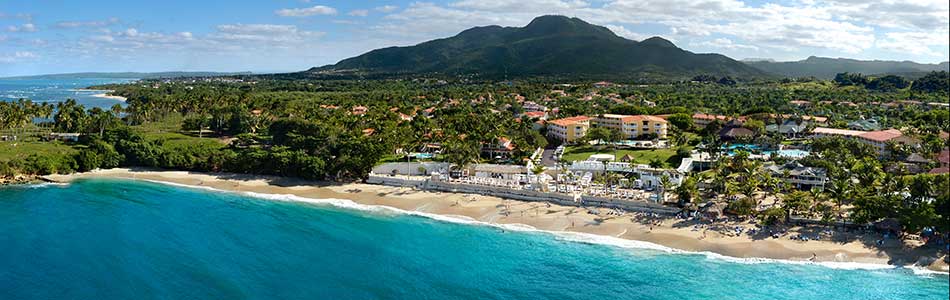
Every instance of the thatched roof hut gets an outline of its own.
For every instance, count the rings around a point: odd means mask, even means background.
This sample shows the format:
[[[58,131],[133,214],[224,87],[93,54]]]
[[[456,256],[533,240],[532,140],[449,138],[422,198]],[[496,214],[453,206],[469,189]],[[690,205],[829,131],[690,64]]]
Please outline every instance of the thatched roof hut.
[[[874,223],[874,226],[877,230],[895,234],[899,236],[902,231],[902,227],[900,221],[895,218],[887,218]]]
[[[701,209],[703,217],[711,220],[715,220],[720,218],[723,216],[724,210],[726,207],[726,203],[716,202],[710,202]]]

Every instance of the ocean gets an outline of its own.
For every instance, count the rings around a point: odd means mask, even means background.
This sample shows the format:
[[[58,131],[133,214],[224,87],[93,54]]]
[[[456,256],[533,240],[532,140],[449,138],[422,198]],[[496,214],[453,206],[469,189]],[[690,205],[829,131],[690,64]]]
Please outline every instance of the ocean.
[[[80,104],[84,105],[87,109],[92,107],[109,108],[116,104],[125,105],[123,101],[98,97],[93,96],[104,91],[91,91],[82,89],[93,85],[128,82],[136,79],[98,79],[92,78],[90,79],[0,79],[0,101],[15,101],[22,98],[29,99],[35,102],[49,102],[53,104],[64,101],[69,98],[75,99]]]
[[[500,227],[445,217],[435,217],[330,199],[301,202],[291,196],[233,193],[131,180],[97,179],[71,183],[0,187],[0,299],[746,299],[948,299],[948,276],[885,266],[878,268],[853,264],[823,265],[766,260],[732,259],[711,254],[675,252],[656,245],[581,235],[554,234],[509,226]]]

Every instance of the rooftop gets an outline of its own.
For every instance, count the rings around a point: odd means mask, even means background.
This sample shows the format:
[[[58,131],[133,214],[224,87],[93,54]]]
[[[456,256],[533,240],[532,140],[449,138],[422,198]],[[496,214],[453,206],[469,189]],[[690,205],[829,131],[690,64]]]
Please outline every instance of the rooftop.
[[[553,120],[552,120],[548,122],[559,126],[565,127],[573,125],[579,122],[583,122],[588,121],[592,118],[590,118],[586,116],[574,116],[576,117],[571,117]]]

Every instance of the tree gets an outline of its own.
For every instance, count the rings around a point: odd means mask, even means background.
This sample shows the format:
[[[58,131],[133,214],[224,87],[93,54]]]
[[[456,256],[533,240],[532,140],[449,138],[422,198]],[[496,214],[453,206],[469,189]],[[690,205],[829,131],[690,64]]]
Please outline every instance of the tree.
[[[701,199],[699,196],[699,191],[697,185],[697,176],[690,176],[683,180],[680,185],[676,188],[676,192],[680,205],[686,205],[692,203],[697,203],[701,201]]]
[[[760,136],[764,134],[765,132],[765,124],[763,121],[755,119],[749,119],[742,124],[742,127],[746,128],[752,131],[753,131],[756,136]]]
[[[677,113],[669,116],[667,119],[668,123],[683,131],[691,130],[694,125],[693,119],[691,115],[684,113]]]
[[[203,114],[197,114],[184,118],[182,124],[182,130],[191,131],[197,131],[199,137],[202,137],[204,129],[210,126],[211,119],[210,116]]]
[[[541,177],[540,175],[545,171],[545,167],[539,163],[535,162],[532,167],[531,171],[535,176],[536,181],[536,185],[535,189],[537,190],[541,190],[541,180],[540,182]]]
[[[603,127],[595,127],[589,129],[586,134],[585,139],[592,141],[596,141],[599,143],[610,142],[613,136],[613,135],[610,129]]]
[[[728,86],[732,86],[736,85],[736,81],[732,78],[728,76],[726,76],[721,78],[716,82],[719,84]]]
[[[662,202],[666,202],[666,195],[667,191],[672,185],[672,181],[669,175],[668,175],[664,173],[660,178],[659,183]]]
[[[867,77],[861,74],[844,72],[845,73],[838,73],[833,80],[836,83],[840,86],[865,86],[868,82]]]
[[[782,208],[786,211],[787,215],[784,217],[788,220],[790,219],[793,212],[801,213],[810,211],[812,200],[808,192],[800,191],[795,191],[785,196],[782,202]]]
[[[868,89],[880,91],[893,91],[906,88],[911,84],[904,78],[900,76],[894,75],[887,75],[880,77],[876,78],[867,83],[866,88]]]
[[[946,94],[950,93],[950,74],[946,71],[941,71],[937,72],[931,72],[924,76],[914,81],[911,87],[911,90],[916,92],[931,93],[938,93],[946,95]]]
[[[83,106],[78,104],[74,99],[68,99],[64,102],[60,102],[57,106],[57,112],[54,117],[54,124],[57,130],[64,132],[81,132],[86,122],[86,115]]]
[[[451,139],[443,143],[444,152],[443,156],[447,162],[451,163],[455,168],[459,170],[463,169],[470,164],[476,162],[479,156],[479,144],[466,139]]]

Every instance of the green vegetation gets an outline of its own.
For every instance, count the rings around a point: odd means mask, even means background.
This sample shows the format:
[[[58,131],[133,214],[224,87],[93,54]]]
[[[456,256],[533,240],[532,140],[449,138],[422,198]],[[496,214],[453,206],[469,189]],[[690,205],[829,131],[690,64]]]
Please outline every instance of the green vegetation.
[[[308,73],[357,71],[375,73],[450,74],[475,74],[497,78],[509,76],[538,75],[564,76],[569,75],[595,75],[617,77],[619,73],[632,78],[669,77],[685,79],[698,74],[709,73],[748,78],[767,76],[764,72],[719,54],[695,54],[678,48],[669,41],[656,37],[637,42],[617,36],[607,28],[590,24],[580,19],[560,16],[543,16],[535,19],[524,28],[490,26],[468,29],[453,37],[435,40],[408,47],[392,47],[375,50],[362,55],[344,60],[335,65],[312,69]]]
[[[497,161],[481,150],[509,139],[515,148],[498,161],[521,162],[537,148],[557,142],[546,140],[546,129],[534,129],[535,121],[522,114],[543,105],[551,118],[610,113],[668,115],[670,149],[647,150],[594,149],[590,146],[569,146],[565,160],[583,160],[596,153],[633,156],[634,163],[675,168],[691,149],[710,153],[714,161],[709,171],[689,177],[684,185],[661,189],[664,194],[680,196],[682,206],[697,208],[707,200],[719,201],[732,214],[761,217],[765,222],[779,223],[796,216],[832,221],[872,222],[891,218],[899,220],[909,232],[933,225],[944,230],[937,221],[950,215],[946,206],[945,176],[902,174],[903,160],[912,153],[931,160],[949,144],[940,134],[950,130],[950,110],[939,104],[948,102],[946,73],[934,73],[909,83],[898,77],[845,75],[837,82],[810,78],[749,81],[718,75],[689,76],[690,81],[665,81],[658,85],[655,77],[615,84],[593,84],[589,81],[531,77],[498,82],[470,77],[402,77],[350,80],[346,75],[292,74],[231,76],[194,80],[156,80],[100,86],[129,99],[127,108],[87,109],[70,100],[53,107],[24,101],[0,102],[0,135],[19,137],[16,141],[0,142],[0,175],[64,173],[119,166],[278,175],[323,180],[361,180],[380,161],[405,161],[405,153],[419,152],[435,144],[442,151],[433,160],[450,162],[457,167],[476,162]],[[763,169],[762,163],[742,155],[721,158],[720,121],[699,129],[691,117],[695,112],[748,117],[744,125],[753,135],[739,139],[766,145],[809,147],[813,155],[798,161],[805,166],[826,169],[830,180],[822,190],[796,192],[776,175]],[[828,117],[828,127],[845,128],[849,122],[872,117],[884,128],[901,128],[904,134],[921,141],[919,148],[890,144],[884,157],[859,142],[837,139],[815,139],[808,143],[786,141],[786,136],[764,130],[782,120],[772,114],[786,114],[796,121],[802,114]],[[46,142],[50,132],[81,133],[78,142]],[[618,132],[593,128],[587,138],[609,141],[620,140]],[[593,34],[600,31],[581,26],[568,31],[574,34]],[[671,47],[662,40],[651,39],[643,47]],[[35,117],[52,121],[32,126]],[[937,166],[936,162],[920,166],[925,171]]]

